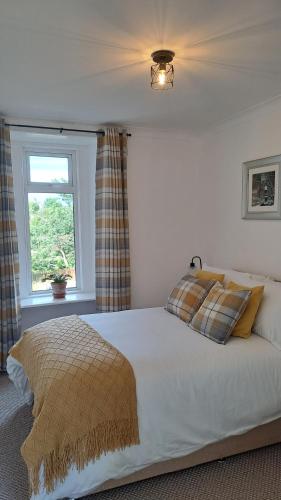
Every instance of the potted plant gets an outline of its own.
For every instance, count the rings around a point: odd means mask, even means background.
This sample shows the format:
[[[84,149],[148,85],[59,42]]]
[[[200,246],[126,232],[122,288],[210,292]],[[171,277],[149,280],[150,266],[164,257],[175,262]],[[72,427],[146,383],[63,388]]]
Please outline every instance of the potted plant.
[[[67,279],[72,277],[69,274],[56,272],[58,273],[53,273],[46,276],[42,279],[43,282],[50,281],[51,283],[52,291],[54,300],[55,299],[61,299],[65,298],[66,292]]]

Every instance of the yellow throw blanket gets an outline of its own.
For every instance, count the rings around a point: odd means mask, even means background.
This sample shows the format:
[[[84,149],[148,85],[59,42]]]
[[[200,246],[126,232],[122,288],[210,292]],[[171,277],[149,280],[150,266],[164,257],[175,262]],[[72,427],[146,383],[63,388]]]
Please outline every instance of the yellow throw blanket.
[[[22,455],[28,467],[31,490],[37,494],[39,490],[39,468],[44,465],[44,485],[48,493],[53,491],[57,480],[64,480],[70,465],[75,464],[80,471],[90,461],[98,458],[104,453],[125,448],[127,446],[139,444],[136,392],[134,372],[128,360],[86,323],[77,316],[69,316],[47,321],[29,329],[11,350],[10,354],[21,363],[29,380],[34,396],[33,414],[35,418],[32,430],[21,448]]]

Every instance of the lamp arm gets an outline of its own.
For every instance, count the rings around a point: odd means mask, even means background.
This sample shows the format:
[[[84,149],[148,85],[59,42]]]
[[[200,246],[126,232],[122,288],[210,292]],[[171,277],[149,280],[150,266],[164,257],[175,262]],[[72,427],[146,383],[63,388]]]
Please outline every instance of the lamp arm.
[[[202,261],[200,256],[193,256],[191,261],[190,263],[190,267],[192,268],[196,267],[195,266],[194,260],[198,259],[199,261],[200,269],[202,269]]]

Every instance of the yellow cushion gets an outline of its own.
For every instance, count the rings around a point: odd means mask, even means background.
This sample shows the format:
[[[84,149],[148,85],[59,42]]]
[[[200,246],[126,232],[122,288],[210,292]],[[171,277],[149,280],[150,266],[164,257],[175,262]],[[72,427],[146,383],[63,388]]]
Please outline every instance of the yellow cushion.
[[[232,335],[244,338],[250,337],[253,324],[263,295],[264,286],[257,286],[252,288],[247,286],[240,285],[231,281],[228,283],[227,288],[234,291],[249,290],[251,291],[251,295],[249,301],[243,314],[237,323],[233,331],[232,330]]]
[[[202,270],[198,270],[195,275],[198,279],[210,280],[219,281],[217,282],[223,283],[225,274],[220,274]]]

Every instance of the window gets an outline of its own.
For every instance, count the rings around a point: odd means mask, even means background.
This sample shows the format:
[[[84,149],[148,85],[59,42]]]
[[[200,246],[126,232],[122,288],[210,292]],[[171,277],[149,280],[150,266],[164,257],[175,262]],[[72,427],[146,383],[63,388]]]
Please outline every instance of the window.
[[[76,239],[75,235],[76,209],[75,203],[77,198],[73,172],[73,161],[71,155],[63,156],[57,154],[47,155],[26,152],[26,185],[28,208],[28,230],[27,241],[29,241],[29,258],[32,293],[49,289],[49,284],[41,280],[52,271],[65,272],[71,276],[67,284],[67,288],[76,288],[78,277],[76,271],[76,256],[77,252],[75,244]]]
[[[29,136],[33,139],[36,134],[13,132],[11,138],[17,227],[19,243],[20,269],[20,288],[21,298],[51,294],[50,283],[42,281],[45,275],[57,271],[65,272],[71,276],[67,285],[69,293],[94,293],[95,287],[95,220],[94,205],[96,140],[75,137],[69,146],[70,138],[66,138],[64,145],[62,137],[57,138],[48,136],[46,140],[42,134],[38,134],[35,142],[29,140]]]

